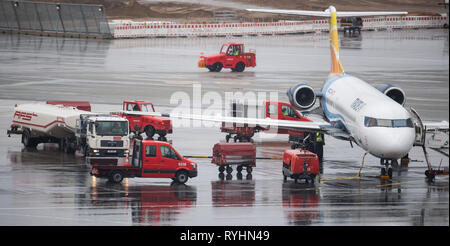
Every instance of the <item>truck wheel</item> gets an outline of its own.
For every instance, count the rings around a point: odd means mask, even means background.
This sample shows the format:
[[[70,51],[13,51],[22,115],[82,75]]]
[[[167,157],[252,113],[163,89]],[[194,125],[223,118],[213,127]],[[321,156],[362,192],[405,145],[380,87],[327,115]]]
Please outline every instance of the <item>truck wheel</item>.
[[[155,130],[153,126],[149,125],[150,126],[146,126],[145,131],[147,138],[153,138],[153,137],[155,134]]]
[[[36,139],[31,137],[31,134],[29,130],[24,130],[23,134],[22,135],[22,143],[23,143],[25,147],[30,148],[36,148],[36,147],[38,144],[39,143],[35,140]]]
[[[175,178],[176,182],[182,184],[186,183],[188,179],[188,176],[186,171],[181,170],[176,173]]]
[[[109,180],[112,182],[116,183],[120,183],[123,179],[124,177],[122,172],[118,171],[113,171],[110,175]]]
[[[213,67],[215,72],[220,72],[221,71],[223,67],[222,63],[218,62],[214,64]]]
[[[235,71],[238,72],[243,72],[245,69],[245,64],[242,62],[240,62],[236,64]]]

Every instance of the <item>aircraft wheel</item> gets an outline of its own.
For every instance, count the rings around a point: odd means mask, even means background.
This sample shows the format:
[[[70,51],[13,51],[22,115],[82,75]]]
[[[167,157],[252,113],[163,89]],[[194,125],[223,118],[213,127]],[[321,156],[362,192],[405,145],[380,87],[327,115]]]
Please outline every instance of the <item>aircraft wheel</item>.
[[[383,168],[381,168],[381,176],[385,176],[386,174],[386,170],[383,166]]]
[[[393,174],[393,170],[390,166],[388,169],[388,172],[387,172],[390,179],[392,179]]]

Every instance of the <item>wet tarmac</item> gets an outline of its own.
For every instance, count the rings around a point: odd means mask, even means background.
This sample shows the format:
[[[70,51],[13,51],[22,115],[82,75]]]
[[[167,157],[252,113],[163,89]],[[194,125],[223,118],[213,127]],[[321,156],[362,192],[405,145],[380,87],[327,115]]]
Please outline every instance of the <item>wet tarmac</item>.
[[[14,104],[32,101],[59,100],[87,100],[92,102],[94,111],[120,110],[123,99],[139,99],[152,101],[160,112],[169,112],[178,105],[170,100],[176,91],[193,95],[193,85],[201,85],[202,93],[215,92],[222,96],[225,92],[277,92],[280,101],[286,101],[285,91],[292,85],[304,80],[319,89],[328,74],[329,64],[328,34],[249,37],[109,40],[85,40],[0,34],[0,129],[3,133],[0,137],[0,225],[445,225],[449,226],[449,205],[448,176],[437,177],[435,183],[426,183],[424,156],[419,148],[414,148],[410,154],[412,161],[409,165],[395,168],[393,181],[380,180],[379,160],[367,155],[360,179],[354,180],[320,182],[314,185],[296,184],[291,179],[284,183],[281,173],[281,160],[258,160],[252,175],[239,178],[234,171],[232,177],[219,177],[217,169],[209,159],[192,159],[199,164],[199,176],[182,185],[171,184],[171,179],[126,179],[121,185],[90,177],[88,167],[82,158],[64,154],[58,151],[57,145],[42,144],[35,150],[24,149],[18,136],[7,137],[5,133],[10,124]],[[345,71],[372,83],[391,83],[400,86],[407,94],[407,105],[415,108],[425,120],[448,120],[449,78],[448,30],[401,30],[395,31],[363,32],[360,37],[341,37],[341,58]],[[248,68],[244,73],[233,73],[228,70],[212,74],[196,67],[200,52],[207,54],[216,53],[223,42],[245,42],[246,48],[257,49],[257,68]],[[328,137],[326,140],[322,178],[351,178],[358,172],[364,152],[359,147]],[[213,144],[224,140],[224,135],[218,128],[180,126],[175,129],[168,138],[182,155],[211,155]],[[261,134],[255,136],[258,157],[280,157],[283,150],[289,148],[286,135],[268,136]],[[448,167],[449,158],[430,151],[431,163]]]

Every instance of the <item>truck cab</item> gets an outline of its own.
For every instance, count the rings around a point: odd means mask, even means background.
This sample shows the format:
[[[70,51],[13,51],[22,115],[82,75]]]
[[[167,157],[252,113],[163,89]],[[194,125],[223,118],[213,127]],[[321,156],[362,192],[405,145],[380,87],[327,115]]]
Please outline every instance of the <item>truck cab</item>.
[[[197,163],[185,158],[181,155],[167,142],[150,140],[135,140],[133,145],[132,152],[129,158],[129,162],[121,162],[116,159],[107,160],[103,159],[98,160],[94,159],[91,160],[92,169],[91,174],[97,177],[103,177],[107,178],[111,181],[117,183],[121,182],[124,177],[160,178],[170,178],[179,183],[183,183],[187,182],[188,178],[192,178],[197,176]]]
[[[299,112],[292,107],[290,103],[281,102],[277,101],[266,101],[265,104],[265,117],[268,118],[281,120],[294,121],[312,121],[306,117],[302,116]],[[282,130],[280,129],[276,132],[279,134],[289,134],[289,130]]]
[[[96,157],[109,157],[113,156],[118,157],[122,157],[127,155],[130,144],[129,133],[129,125],[128,120],[117,116],[106,114],[100,114],[96,115],[88,114],[81,114],[79,119],[77,119],[75,137],[76,135],[78,149],[79,149],[83,152],[85,156]]]
[[[127,119],[129,122],[130,129],[135,130],[137,125],[139,129],[139,133],[145,132],[148,138],[153,138],[154,134],[158,134],[159,136],[158,140],[166,140],[165,136],[172,133],[172,123],[170,119],[165,117],[155,116],[136,113],[135,115],[133,112],[144,112],[142,113],[151,112],[155,112],[154,106],[151,102],[145,101],[139,101],[136,100],[132,101],[123,101],[123,109],[124,113],[121,113],[121,116]]]
[[[220,72],[224,68],[229,68],[235,72],[243,72],[246,67],[256,67],[256,62],[255,51],[245,52],[244,48],[244,44],[240,43],[225,43],[221,48],[219,54],[212,55],[208,56],[201,56],[199,61],[198,66],[202,68],[208,68],[209,71],[214,72]]]

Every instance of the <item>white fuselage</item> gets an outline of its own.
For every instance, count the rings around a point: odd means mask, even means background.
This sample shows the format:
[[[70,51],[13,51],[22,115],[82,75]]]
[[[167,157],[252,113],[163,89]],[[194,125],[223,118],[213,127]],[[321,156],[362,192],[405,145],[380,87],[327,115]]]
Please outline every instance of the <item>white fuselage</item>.
[[[323,86],[321,104],[326,116],[331,123],[346,131],[360,147],[376,157],[388,159],[397,159],[406,155],[413,146],[415,138],[415,130],[412,124],[410,113],[402,106],[369,84],[355,77],[345,74],[330,76]]]

